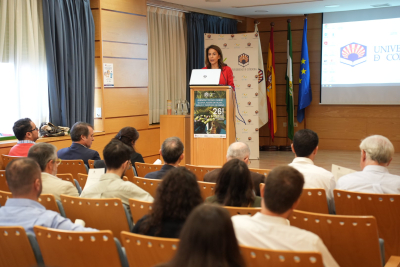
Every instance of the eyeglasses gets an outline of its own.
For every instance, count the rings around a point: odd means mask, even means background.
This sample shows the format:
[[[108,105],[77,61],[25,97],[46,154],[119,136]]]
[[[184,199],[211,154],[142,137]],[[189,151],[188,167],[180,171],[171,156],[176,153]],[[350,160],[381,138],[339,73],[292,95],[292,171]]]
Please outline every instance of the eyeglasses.
[[[60,165],[62,161],[61,159],[57,158],[54,162],[58,165]]]
[[[35,128],[29,131],[26,132],[32,132],[36,130],[38,130],[38,128],[36,126]]]

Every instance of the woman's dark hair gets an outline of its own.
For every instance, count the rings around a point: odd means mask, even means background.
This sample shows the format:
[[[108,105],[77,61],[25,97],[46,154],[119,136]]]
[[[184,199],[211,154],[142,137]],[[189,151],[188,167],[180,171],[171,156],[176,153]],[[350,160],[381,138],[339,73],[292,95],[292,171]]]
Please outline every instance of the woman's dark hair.
[[[229,213],[224,208],[208,204],[203,204],[193,210],[185,223],[180,235],[180,240],[177,252],[173,259],[168,263],[161,266],[176,267],[188,266],[193,267],[239,267],[246,266],[240,252]]]
[[[238,159],[233,159],[225,163],[220,172],[217,179],[216,184],[215,193],[217,200],[217,202],[225,206],[246,207],[251,206],[255,200],[255,196],[253,190],[253,183],[251,179],[251,175],[246,163]]]
[[[135,153],[136,151],[132,143],[132,140],[134,144],[138,139],[139,137],[139,133],[135,128],[131,127],[125,127],[121,129],[114,138],[119,140],[125,144],[131,147]]]
[[[139,233],[146,234],[152,227],[156,228],[155,233],[156,237],[161,231],[161,225],[163,220],[186,220],[192,210],[197,206],[203,202],[198,184],[195,175],[184,167],[178,167],[167,172],[157,189],[152,211],[148,217],[143,221],[142,226],[139,230]]]
[[[210,49],[213,49],[217,51],[218,55],[220,55],[220,59],[218,61],[218,65],[221,70],[224,66],[226,66],[228,65],[223,62],[223,55],[221,50],[218,46],[214,45],[210,45],[208,48],[207,46],[205,60],[205,64],[208,70],[209,69],[211,68],[211,63],[209,61],[208,57],[208,53]]]

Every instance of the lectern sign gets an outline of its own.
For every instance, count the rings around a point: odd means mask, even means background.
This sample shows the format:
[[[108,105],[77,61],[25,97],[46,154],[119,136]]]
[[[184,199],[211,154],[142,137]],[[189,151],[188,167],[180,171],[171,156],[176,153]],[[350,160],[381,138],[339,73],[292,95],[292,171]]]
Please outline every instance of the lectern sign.
[[[226,91],[195,91],[194,100],[195,98],[194,111],[194,138],[226,138]]]

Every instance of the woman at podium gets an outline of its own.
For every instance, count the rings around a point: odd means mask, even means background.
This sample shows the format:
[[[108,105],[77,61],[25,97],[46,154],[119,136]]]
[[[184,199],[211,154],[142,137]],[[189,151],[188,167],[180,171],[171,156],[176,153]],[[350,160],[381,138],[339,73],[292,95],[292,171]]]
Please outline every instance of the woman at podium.
[[[221,74],[219,84],[222,85],[228,85],[235,89],[233,78],[233,74],[232,69],[223,62],[223,57],[221,49],[218,46],[214,45],[210,45],[206,50],[206,55],[205,64],[207,66],[202,69],[221,69]]]

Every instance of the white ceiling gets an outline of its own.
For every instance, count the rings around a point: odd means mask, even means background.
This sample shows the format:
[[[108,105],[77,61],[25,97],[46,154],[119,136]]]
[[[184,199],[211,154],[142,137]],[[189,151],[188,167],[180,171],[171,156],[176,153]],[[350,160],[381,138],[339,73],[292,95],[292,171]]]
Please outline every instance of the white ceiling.
[[[245,0],[220,0],[220,2],[207,2],[204,0],[163,0],[166,2],[193,7],[220,12],[240,16],[256,18],[291,15],[298,15],[342,11],[367,9],[374,8],[370,5],[377,5],[388,4],[392,6],[400,6],[400,0]],[[327,5],[339,5],[339,7],[334,7],[328,8]],[[264,10],[269,12],[255,12],[258,11],[264,11]]]

